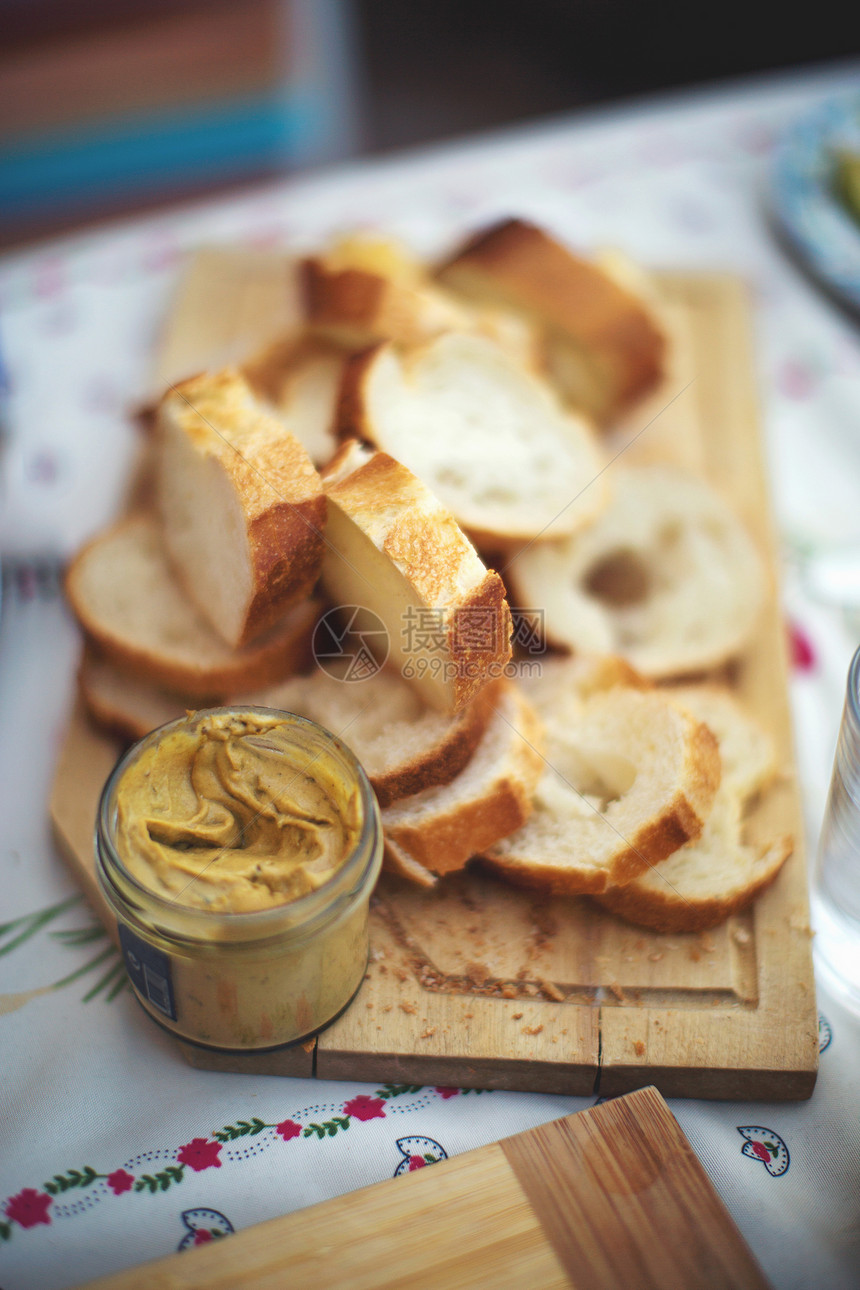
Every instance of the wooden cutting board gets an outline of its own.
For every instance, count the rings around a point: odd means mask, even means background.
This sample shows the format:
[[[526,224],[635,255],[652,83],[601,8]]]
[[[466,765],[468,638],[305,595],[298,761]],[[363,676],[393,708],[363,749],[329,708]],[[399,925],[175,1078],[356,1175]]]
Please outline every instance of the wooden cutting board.
[[[372,910],[372,959],[363,988],[351,1009],[309,1047],[258,1057],[221,1057],[180,1044],[190,1063],[216,1069],[554,1092],[571,1095],[616,1094],[653,1082],[665,1096],[751,1100],[801,1099],[811,1095],[817,1072],[818,1042],[801,806],[796,779],[787,686],[786,642],[776,579],[776,556],[756,399],[748,305],[743,285],[731,276],[662,275],[666,313],[677,336],[675,367],[663,388],[624,432],[632,442],[624,460],[671,459],[701,472],[729,496],[757,539],[773,571],[773,585],[758,636],[728,676],[736,692],[775,737],[784,771],[749,820],[751,839],[792,832],[797,846],[774,886],[749,909],[708,934],[664,935],[633,929],[581,900],[545,899],[478,874],[454,875],[429,892],[383,878]],[[97,797],[119,748],[74,713],[57,768],[50,809],[57,839],[100,914],[111,923],[94,884],[92,836]]]
[[[519,1290],[524,1285],[582,1290],[667,1290],[767,1290],[767,1282],[669,1109],[654,1087],[645,1089],[456,1157],[251,1228],[229,1237],[92,1283],[87,1290],[223,1290],[301,1288],[367,1290],[451,1286]]]

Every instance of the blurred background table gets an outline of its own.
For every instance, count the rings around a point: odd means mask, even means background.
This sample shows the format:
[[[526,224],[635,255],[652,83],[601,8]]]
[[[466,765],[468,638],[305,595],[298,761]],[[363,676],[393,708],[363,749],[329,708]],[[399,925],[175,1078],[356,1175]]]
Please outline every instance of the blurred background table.
[[[595,105],[470,137],[400,152],[349,143],[314,164],[241,189],[27,244],[11,227],[0,271],[0,338],[6,435],[0,458],[0,542],[4,574],[0,645],[0,797],[2,804],[0,951],[0,1282],[6,1290],[51,1290],[148,1260],[488,1142],[590,1105],[589,1100],[537,1095],[223,1075],[189,1069],[122,988],[122,968],[52,846],[45,807],[57,748],[73,695],[78,639],[58,591],[58,568],[71,549],[114,515],[136,444],[129,409],[144,390],[155,337],[188,253],[203,243],[306,247],[345,227],[380,226],[430,254],[497,215],[530,216],[582,248],[614,245],[650,266],[728,271],[744,277],[752,295],[764,435],[783,554],[783,596],[793,659],[791,690],[810,856],[814,854],[856,628],[853,616],[809,593],[807,555],[859,543],[860,369],[857,322],[827,296],[775,238],[770,207],[772,152],[786,125],[832,95],[858,89],[859,64],[843,62]],[[860,1135],[856,1073],[860,1065],[860,1022],[820,991],[821,1067],[810,1102],[761,1104],[672,1101],[672,1110],[774,1286],[856,1286],[860,1277]],[[750,1141],[766,1135],[786,1148],[788,1168],[771,1169]]]

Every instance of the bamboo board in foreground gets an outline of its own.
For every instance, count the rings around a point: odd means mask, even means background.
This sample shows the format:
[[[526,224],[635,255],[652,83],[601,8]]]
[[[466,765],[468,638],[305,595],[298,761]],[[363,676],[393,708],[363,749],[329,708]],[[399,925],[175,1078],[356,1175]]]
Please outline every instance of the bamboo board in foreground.
[[[230,1290],[302,1287],[360,1290],[449,1286],[517,1290],[529,1284],[547,1290],[616,1290],[621,1286],[647,1290],[768,1290],[765,1279],[666,1104],[653,1087],[645,1089],[445,1161],[256,1226],[217,1242],[90,1283],[89,1290]]]

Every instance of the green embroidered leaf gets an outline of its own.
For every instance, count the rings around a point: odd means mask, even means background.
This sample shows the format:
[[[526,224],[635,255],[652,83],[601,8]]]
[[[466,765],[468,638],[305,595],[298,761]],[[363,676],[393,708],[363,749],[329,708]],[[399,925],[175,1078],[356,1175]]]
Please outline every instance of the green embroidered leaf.
[[[12,1232],[11,1224],[0,1221],[0,1240],[8,1241],[11,1238]]]
[[[477,1088],[463,1088],[459,1091],[464,1095],[471,1094],[479,1095],[492,1090]]]
[[[225,1142],[232,1141],[244,1136],[253,1136],[270,1126],[256,1116],[249,1121],[238,1121],[236,1125],[229,1125],[218,1131],[214,1131],[212,1135],[218,1141]]]
[[[419,1085],[386,1083],[382,1088],[376,1091],[376,1095],[384,1100],[406,1094],[413,1094],[421,1091],[424,1086]]]
[[[332,1137],[341,1129],[346,1130],[350,1125],[350,1118],[348,1117],[334,1117],[330,1120],[324,1121],[320,1124],[316,1123],[312,1123],[303,1130],[303,1136],[307,1137],[315,1134],[320,1140],[327,1136]]]
[[[21,931],[4,945],[0,946],[0,956],[6,955],[33,936],[43,927],[68,908],[82,900],[82,896],[78,894],[42,910],[16,918],[0,926],[0,939],[8,932],[20,927]]]
[[[92,1167],[87,1166],[80,1170],[73,1169],[62,1175],[54,1175],[52,1181],[43,1184],[43,1189],[53,1196],[76,1187],[87,1187],[100,1176]]]
[[[172,1184],[181,1182],[184,1175],[184,1166],[167,1166],[164,1170],[152,1175],[146,1174],[136,1181],[134,1187],[135,1191],[149,1190],[152,1195],[159,1191],[167,1191]]]
[[[425,1154],[423,1158],[426,1164],[431,1164],[437,1162],[437,1157],[427,1154]]]
[[[83,928],[69,929],[62,929],[50,933],[51,937],[67,945],[81,945],[104,939],[107,933],[101,925],[93,924]]]

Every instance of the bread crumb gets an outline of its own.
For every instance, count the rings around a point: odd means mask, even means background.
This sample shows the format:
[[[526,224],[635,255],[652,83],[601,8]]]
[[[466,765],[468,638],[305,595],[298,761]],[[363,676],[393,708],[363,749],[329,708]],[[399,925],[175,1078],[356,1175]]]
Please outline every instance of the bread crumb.
[[[732,933],[732,938],[739,946],[745,946],[749,944],[751,939],[750,933],[746,928],[736,927]]]
[[[695,947],[691,947],[688,954],[689,959],[694,962],[700,962],[701,956],[699,949]]]
[[[392,1010],[393,1006],[392,1004],[391,1004],[384,1005],[383,1010],[386,1014]]]
[[[648,957],[650,961],[656,963],[662,961],[664,955],[662,951],[658,951],[650,954]]]
[[[305,1052],[309,1053],[313,1051],[315,1044],[315,1039],[311,1039],[302,1043],[302,1047]]]
[[[373,1009],[375,1005],[373,1001],[367,1001],[365,1005],[367,1009]]]
[[[524,987],[524,993],[533,998],[539,994],[538,986],[532,983],[527,983]]]
[[[558,1001],[563,1001],[565,997],[564,992],[559,989],[554,983],[541,979],[539,983],[540,988],[544,995],[553,1000]]]
[[[644,1056],[646,1049],[644,1042],[640,1040],[636,1040],[633,1045],[634,1052],[636,1056],[640,1057]]]
[[[417,1010],[416,1006],[414,1004],[407,1002],[402,1002],[398,1005],[402,1011],[407,1014],[416,1014]]]
[[[421,1034],[420,1038],[427,1039],[435,1035],[436,1031],[436,1027],[432,1026],[425,1029]]]
[[[624,1002],[626,999],[625,993],[622,987],[616,982],[611,982],[607,987],[611,994],[620,1002]]]
[[[709,933],[706,932],[701,935],[700,939],[702,946],[706,953],[712,953],[716,951],[716,946],[712,938]]]
[[[370,958],[372,962],[377,962],[385,957],[385,953],[384,949],[376,947],[372,947],[370,953]]]
[[[518,997],[519,992],[516,986],[512,984],[505,984],[501,989],[501,994],[503,998],[510,999]]]
[[[468,962],[465,966],[465,973],[469,981],[474,984],[479,986],[485,984],[490,976],[489,970],[485,964],[477,962]]]
[[[522,1028],[522,1033],[524,1034],[533,1036],[541,1033],[544,1027],[541,1023],[535,1026],[527,1026]]]
[[[512,1019],[517,1020],[521,1019],[525,1014],[521,1011],[512,1014]]]
[[[400,968],[395,968],[395,974],[398,980],[402,982],[406,981],[408,978],[408,973]]]

